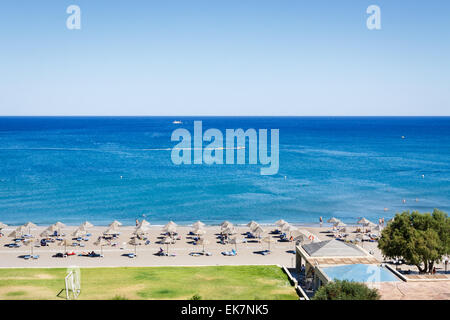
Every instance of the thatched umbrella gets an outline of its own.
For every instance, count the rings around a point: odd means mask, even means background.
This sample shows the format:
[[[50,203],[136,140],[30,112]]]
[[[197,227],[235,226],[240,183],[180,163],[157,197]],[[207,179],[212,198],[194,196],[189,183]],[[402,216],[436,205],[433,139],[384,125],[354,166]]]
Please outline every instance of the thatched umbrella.
[[[338,219],[334,217],[333,217],[329,219],[328,218],[327,223],[337,224],[335,223],[337,223],[341,221],[341,220]]]
[[[172,221],[171,221],[170,221],[163,227],[166,228],[170,226],[175,227],[178,225],[174,222]]]
[[[23,225],[23,227],[28,228],[28,234],[32,233],[31,232],[31,228],[36,228],[37,226],[33,223],[31,222],[27,222],[27,223]]]
[[[202,245],[203,247],[203,253],[205,250],[205,245],[208,245],[210,243],[209,240],[205,239],[199,239],[201,240],[197,241],[197,245]]]
[[[219,226],[223,228],[225,228],[229,226],[227,225],[232,225],[232,223],[228,221],[223,221]]]
[[[40,235],[40,237],[45,238],[51,237],[53,234],[54,233],[49,230],[47,229],[43,231]]]
[[[80,227],[89,228],[95,227],[94,226],[94,225],[87,221],[84,222],[84,223],[80,225]]]
[[[1,222],[0,223],[0,230],[7,227],[8,225]]]
[[[64,246],[64,251],[66,254],[67,250],[67,246],[69,245],[70,247],[71,243],[68,239],[64,238],[58,245],[60,246]]]
[[[341,221],[338,222],[333,225],[336,227],[343,227],[348,226],[346,224]]]
[[[12,232],[8,235],[8,237],[17,238],[18,238],[22,237],[25,232],[26,232],[26,228],[24,226],[20,226],[17,228]]]
[[[140,222],[139,221],[138,227],[146,227],[150,226],[150,223],[144,219]]]
[[[357,225],[358,224],[364,225],[370,222],[369,220],[363,217],[364,218],[362,218],[357,221]]]
[[[374,227],[377,225],[375,224],[369,220],[365,218],[362,218],[357,221],[357,224],[359,224],[364,227]]]
[[[101,237],[98,237],[97,241],[93,243],[95,244],[93,245],[100,246],[101,250],[101,255],[103,255],[103,246],[108,245],[109,245],[109,242],[104,239],[104,238],[100,236]]]
[[[252,229],[252,233],[259,235],[257,236],[260,237],[263,232],[264,234],[265,230],[260,226],[259,226],[257,227],[253,230]]]
[[[258,223],[254,221],[250,221],[247,225],[248,228],[252,229],[260,225]]]
[[[122,226],[122,223],[116,220],[115,220],[107,226],[110,228],[119,228],[117,227]]]
[[[39,244],[39,242],[36,238],[36,240],[32,240],[28,241],[25,242],[25,245],[30,246],[30,255],[33,256],[34,254],[34,246],[37,244]]]
[[[220,226],[222,230],[225,229],[232,228],[234,227],[233,223],[232,223],[228,221],[223,221],[225,222],[222,222]]]
[[[228,227],[222,230],[221,233],[224,234],[231,235],[229,234],[234,234],[235,232],[235,231],[234,227],[230,226],[231,227]]]
[[[276,227],[277,226],[280,226],[288,222],[284,221],[286,220],[281,219],[275,222]]]
[[[299,230],[298,233],[294,233],[293,238],[294,243],[297,243],[295,242],[300,241],[300,243],[302,243],[310,239],[308,237],[306,234],[302,233]]]
[[[166,224],[168,225],[164,226],[163,231],[167,233],[172,234],[176,233],[176,225],[170,224]]]
[[[195,235],[200,236],[206,234],[206,231],[203,229],[200,228],[196,229],[192,231]]]
[[[137,227],[133,233],[133,234],[137,236],[141,236],[147,234],[148,232],[148,228],[144,226],[141,226]]]
[[[234,237],[229,240],[229,244],[233,244],[235,245],[235,249],[237,252],[237,245],[238,243],[242,243],[242,240],[237,239],[237,237]]]
[[[13,238],[18,238],[22,236],[22,233],[16,230],[13,231],[7,236]]]
[[[60,228],[58,226],[54,225],[50,225],[46,230],[45,228],[45,231],[49,231],[48,232],[53,234],[55,231],[59,231]]]
[[[265,237],[261,240],[264,242],[268,243],[268,248],[270,251],[270,244],[275,242],[275,241],[270,235]]]
[[[289,225],[284,225],[282,230],[286,232],[289,232],[290,237],[293,234],[291,233],[297,230],[297,228],[293,226],[288,224]]]
[[[193,226],[194,229],[199,229],[204,227],[205,225],[203,222],[199,221],[198,221],[194,223]]]
[[[279,225],[278,228],[281,232],[284,228],[285,228],[290,225],[288,222],[286,222],[284,223]]]
[[[170,237],[165,237],[161,242],[162,244],[166,244],[167,246],[167,254],[169,251],[169,245],[172,244],[173,239]]]
[[[86,235],[87,231],[84,227],[81,226],[75,230],[72,234],[73,237],[78,238],[83,236]]]
[[[114,235],[119,234],[119,226],[115,224],[111,224],[108,228],[108,229],[103,232],[104,235]]]
[[[137,253],[137,247],[138,245],[142,245],[142,241],[135,237],[133,238],[129,241],[129,244],[134,246],[135,248],[135,256]]]
[[[45,230],[47,230],[53,233],[56,231],[59,235],[60,234],[60,230],[66,226],[60,222],[56,222],[56,223],[50,226]]]
[[[57,222],[53,225],[55,226],[61,229],[61,228],[65,228],[66,226],[66,225],[58,221],[59,222]]]

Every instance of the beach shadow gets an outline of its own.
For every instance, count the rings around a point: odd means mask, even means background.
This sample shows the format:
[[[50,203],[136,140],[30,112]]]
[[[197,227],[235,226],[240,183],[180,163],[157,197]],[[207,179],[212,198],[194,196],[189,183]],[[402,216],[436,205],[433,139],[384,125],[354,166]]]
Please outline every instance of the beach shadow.
[[[270,254],[270,252],[267,253],[267,250],[262,250],[258,251],[255,251],[252,253],[262,255],[264,256]]]

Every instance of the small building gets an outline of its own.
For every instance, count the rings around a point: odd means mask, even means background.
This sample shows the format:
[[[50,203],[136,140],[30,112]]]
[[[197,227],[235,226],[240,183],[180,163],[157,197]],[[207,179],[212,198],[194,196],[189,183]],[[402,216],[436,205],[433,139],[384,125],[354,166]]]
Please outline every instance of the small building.
[[[333,239],[324,241],[300,245],[296,247],[296,270],[299,272],[304,272],[305,280],[311,282],[313,291],[317,290],[322,284],[325,284],[332,280],[323,269],[325,267],[329,267],[343,265],[378,265],[379,263],[376,258],[360,247],[354,244]]]

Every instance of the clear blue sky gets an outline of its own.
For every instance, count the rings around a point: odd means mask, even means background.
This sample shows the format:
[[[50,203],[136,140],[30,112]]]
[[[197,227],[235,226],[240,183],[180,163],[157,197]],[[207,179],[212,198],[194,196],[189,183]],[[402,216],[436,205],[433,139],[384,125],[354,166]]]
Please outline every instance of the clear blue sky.
[[[346,1],[256,0],[171,0],[163,1],[41,0],[1,0],[0,5],[0,115],[450,115],[450,1],[350,0]],[[381,6],[382,30],[371,31],[366,28],[366,8],[372,4]],[[82,12],[82,30],[66,29],[66,8],[72,4],[80,5]]]

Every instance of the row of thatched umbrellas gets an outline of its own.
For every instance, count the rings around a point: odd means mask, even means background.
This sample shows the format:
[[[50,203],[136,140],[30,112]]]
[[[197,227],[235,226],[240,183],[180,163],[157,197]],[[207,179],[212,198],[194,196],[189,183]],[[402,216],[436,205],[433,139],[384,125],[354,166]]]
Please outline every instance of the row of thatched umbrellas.
[[[312,238],[282,219],[275,222],[278,229],[283,232],[289,232],[291,238],[295,241],[297,240],[304,241]],[[135,254],[137,246],[142,244],[141,237],[146,235],[149,230],[150,223],[143,219],[136,227],[129,244],[135,246]],[[94,244],[100,247],[103,254],[103,246],[110,244],[103,236],[120,234],[119,227],[123,224],[115,219],[107,228]],[[250,221],[247,225],[252,234],[256,235],[261,241],[268,243],[270,250],[270,244],[276,241],[269,235],[261,239],[261,235],[266,232],[260,224],[254,221]],[[177,224],[171,221],[162,228],[166,236],[159,243],[167,245],[167,252],[170,246],[174,241],[173,236],[176,232]],[[206,235],[205,225],[202,221],[198,221],[193,224],[192,234],[198,235],[199,239],[196,243],[203,246],[203,250],[210,242],[201,236]],[[8,237],[18,238],[31,233],[31,228],[37,227],[32,221],[27,223],[15,229]],[[60,233],[60,230],[66,226],[62,222],[57,222],[46,229],[39,235],[42,237],[51,237]],[[92,224],[86,221],[77,228],[72,234],[73,237],[78,238],[84,236],[88,233],[88,228],[93,228]],[[221,234],[226,235],[231,235],[236,233],[236,229],[230,221],[225,221],[220,224]],[[367,227],[374,227],[378,226],[365,218],[357,220],[357,224]],[[336,227],[346,227],[345,223],[338,219],[333,217],[326,222],[331,223]],[[236,237],[231,237],[227,243],[234,244],[237,250],[237,244],[243,242]],[[65,251],[71,241],[64,239],[58,244],[65,247]],[[0,230],[8,226],[0,222]],[[34,241],[27,241],[26,244],[32,244]]]
[[[8,237],[15,238],[21,238],[28,235],[31,239],[31,229],[37,227],[37,225],[31,222],[28,222],[18,227],[8,235]],[[59,234],[61,229],[65,227],[64,223],[57,222],[51,225],[40,234],[40,237],[46,238],[54,236],[56,230],[56,234]],[[85,228],[93,227],[93,225],[86,221],[76,229],[72,235],[77,238],[83,236],[87,234],[87,229]],[[23,241],[25,245],[29,245],[31,248],[31,253],[33,256],[33,249],[34,245],[39,244],[38,240],[31,240],[27,241]],[[66,250],[67,245],[70,245],[70,241],[64,239],[58,244],[62,246],[64,245]],[[8,226],[0,222],[0,230]]]
[[[374,228],[378,228],[378,230],[381,230],[381,227],[378,225],[363,217],[363,218],[358,219],[356,222],[357,225],[360,225],[364,227]],[[346,224],[339,219],[333,217],[326,221],[329,223],[331,223],[336,227],[344,227],[348,225]]]

